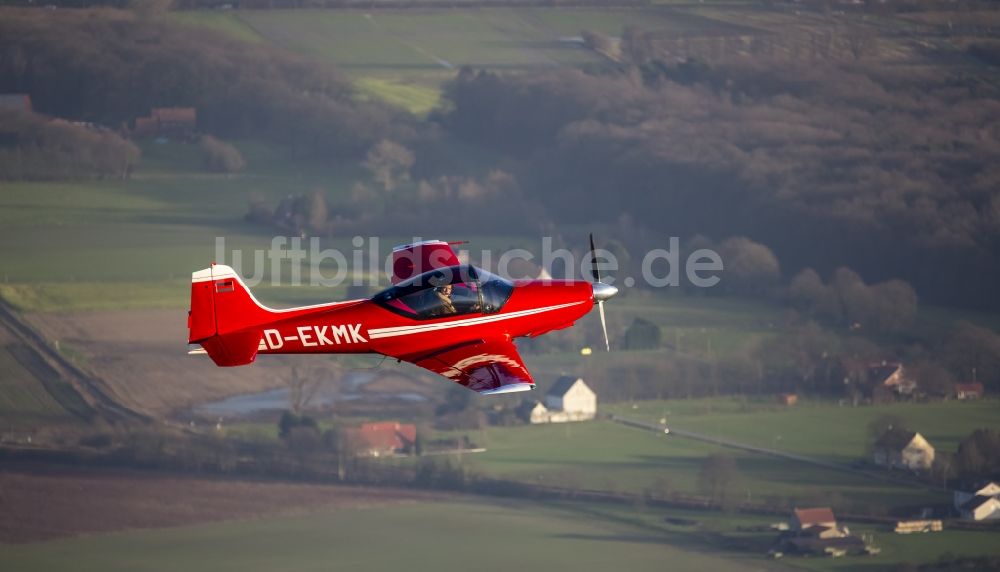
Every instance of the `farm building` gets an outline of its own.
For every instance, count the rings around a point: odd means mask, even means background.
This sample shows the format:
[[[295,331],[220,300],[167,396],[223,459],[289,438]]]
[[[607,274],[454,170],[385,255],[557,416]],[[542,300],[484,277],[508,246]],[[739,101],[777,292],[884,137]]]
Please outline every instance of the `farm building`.
[[[977,521],[1000,520],[1000,497],[994,496],[987,496],[977,495],[968,501],[960,507],[961,516],[963,519]]]
[[[596,393],[592,391],[582,378],[571,376],[564,376],[559,378],[545,396],[545,403],[537,402],[522,410],[522,416],[532,424],[592,420],[596,415]]]
[[[18,110],[26,112],[32,112],[32,105],[30,96],[26,94],[6,93],[4,94],[0,94],[0,110]]]
[[[416,427],[411,424],[401,424],[397,422],[379,422],[377,423],[364,423],[357,427],[348,429],[348,437],[354,446],[358,456],[378,457],[404,453],[412,449],[416,443]]]
[[[955,490],[953,499],[955,508],[962,517],[971,520],[991,520],[1000,519],[1000,484],[994,481],[982,482],[975,486],[969,487],[967,491]]]
[[[929,470],[933,464],[936,450],[918,433],[906,430],[890,428],[875,442],[873,458],[875,464],[889,468],[900,468],[912,470]]]
[[[838,555],[864,553],[869,550],[862,539],[852,535],[846,527],[838,525],[832,509],[828,507],[814,507],[816,508],[794,509],[788,531],[782,533],[777,540],[771,552],[777,552],[806,555]]]
[[[790,530],[800,535],[814,536],[820,538],[837,538],[846,536],[847,531],[839,528],[832,510],[828,507],[820,507],[816,508],[793,509]]]
[[[798,403],[798,395],[794,393],[784,393],[777,396],[777,402],[782,405],[788,406],[792,406]]]
[[[136,118],[132,132],[136,136],[142,137],[162,136],[187,137],[193,135],[197,128],[197,112],[195,108],[153,108],[149,116]]]
[[[982,383],[957,383],[955,386],[955,395],[958,400],[965,400],[980,399],[983,395],[984,391],[984,387]]]
[[[879,401],[880,396],[896,394],[897,395],[911,395],[917,387],[916,381],[910,376],[902,364],[898,362],[883,361],[879,363],[868,365],[868,379],[871,385],[872,396],[874,400]]]

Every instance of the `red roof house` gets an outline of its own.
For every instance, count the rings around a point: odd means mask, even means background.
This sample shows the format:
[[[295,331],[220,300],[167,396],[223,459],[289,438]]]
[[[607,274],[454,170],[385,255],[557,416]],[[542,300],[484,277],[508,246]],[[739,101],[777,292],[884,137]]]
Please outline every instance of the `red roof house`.
[[[836,528],[836,520],[831,508],[827,507],[819,507],[817,508],[794,509],[793,516],[792,528],[796,530],[805,530],[811,527],[818,526]]]
[[[984,392],[984,387],[982,383],[956,383],[955,386],[956,397],[960,400],[973,399],[978,399],[982,397]]]
[[[361,456],[371,456],[376,457],[402,453],[413,447],[416,441],[416,427],[411,424],[401,424],[397,422],[378,422],[376,423],[365,423],[355,428],[350,429],[350,434],[357,447],[357,454]]]

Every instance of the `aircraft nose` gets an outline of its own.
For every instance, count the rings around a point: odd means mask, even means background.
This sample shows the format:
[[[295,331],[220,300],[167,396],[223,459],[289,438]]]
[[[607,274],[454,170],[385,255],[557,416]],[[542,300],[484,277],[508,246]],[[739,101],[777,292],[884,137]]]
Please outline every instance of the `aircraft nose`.
[[[611,285],[600,282],[596,282],[592,284],[593,292],[593,297],[595,301],[604,301],[609,299],[618,293],[618,289]]]

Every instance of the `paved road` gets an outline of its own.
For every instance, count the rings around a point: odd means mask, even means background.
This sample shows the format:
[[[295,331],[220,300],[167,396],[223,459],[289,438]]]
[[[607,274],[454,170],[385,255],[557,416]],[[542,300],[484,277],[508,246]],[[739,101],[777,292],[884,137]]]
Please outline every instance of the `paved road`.
[[[937,492],[943,490],[927,483],[902,476],[898,476],[883,470],[872,471],[784,451],[757,446],[720,437],[706,435],[669,426],[669,435],[677,437],[686,438],[727,447],[803,463],[848,473],[858,476]],[[662,425],[615,415],[611,415],[612,421],[638,429],[651,431],[662,435],[666,427]],[[951,489],[945,489],[950,493]]]

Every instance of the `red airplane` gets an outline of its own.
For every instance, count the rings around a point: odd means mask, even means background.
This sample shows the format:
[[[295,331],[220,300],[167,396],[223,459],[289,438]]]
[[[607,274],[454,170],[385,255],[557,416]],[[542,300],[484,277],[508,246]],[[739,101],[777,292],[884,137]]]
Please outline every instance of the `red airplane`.
[[[534,383],[512,340],[518,337],[533,337],[570,326],[598,304],[607,349],[609,350],[603,303],[619,291],[613,286],[601,282],[591,235],[592,281],[508,280],[470,265],[461,265],[449,242],[427,241],[394,248],[392,286],[371,298],[278,310],[261,305],[230,266],[217,265],[192,273],[191,305],[188,319],[189,343],[202,346],[190,353],[207,353],[218,366],[250,365],[260,354],[375,353],[415,364],[482,394],[498,394],[534,389]]]

